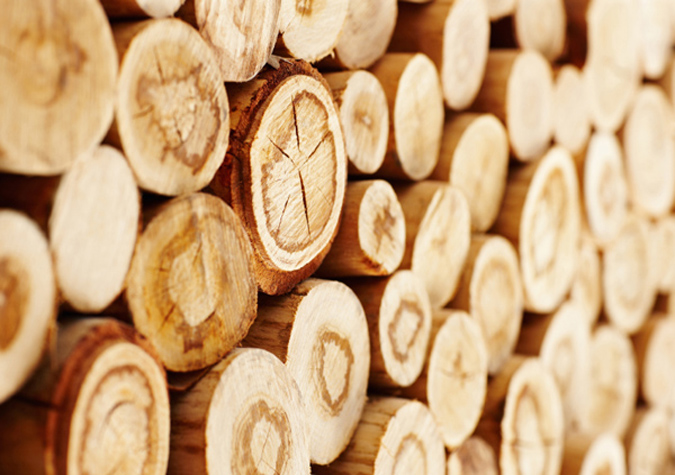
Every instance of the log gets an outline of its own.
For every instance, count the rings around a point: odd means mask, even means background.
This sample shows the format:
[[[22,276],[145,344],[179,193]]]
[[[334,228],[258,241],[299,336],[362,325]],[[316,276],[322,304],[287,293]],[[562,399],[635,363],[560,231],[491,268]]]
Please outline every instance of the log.
[[[561,475],[593,475],[601,473],[608,475],[626,475],[625,449],[620,439],[615,435],[608,433],[602,434],[596,437],[581,433],[575,433],[566,438]]]
[[[647,321],[643,328],[633,337],[633,341],[637,362],[640,391],[642,397],[650,406],[661,407],[671,407],[675,396],[675,382],[670,375],[672,369],[670,363],[675,360],[675,320],[664,314],[654,314]]]
[[[444,112],[442,93],[437,71],[433,63],[423,54],[389,53],[384,56],[371,68],[371,72],[379,79],[385,91],[390,117],[389,141],[384,161],[377,173],[380,177],[408,180],[421,180],[429,176],[438,161],[443,128]]]
[[[514,14],[517,3],[517,0],[487,0],[488,11],[490,20],[494,22],[502,18],[510,16]]]
[[[103,7],[108,17],[112,19],[124,19],[144,17],[148,17],[161,18],[173,16],[186,0],[100,0]]]
[[[516,251],[504,237],[493,235],[473,235],[465,267],[455,297],[449,306],[468,312],[479,324],[486,341],[488,353],[488,370],[491,375],[498,374],[513,352],[517,341],[523,315],[523,307],[522,286]]]
[[[346,187],[347,161],[338,112],[330,90],[319,74],[306,63],[299,61],[282,61],[277,69],[265,70],[252,82],[229,88],[232,128],[228,153],[211,186],[212,190],[231,205],[244,224],[254,248],[254,264],[256,279],[261,290],[269,294],[280,294],[288,291],[318,268],[336,234]]]
[[[494,451],[491,446],[478,436],[473,436],[468,439],[448,456],[447,471],[447,475],[498,475],[498,471],[496,459]]]
[[[479,324],[466,312],[454,310],[443,309],[434,311],[429,358],[419,379],[411,386],[402,390],[401,394],[408,398],[422,401],[427,404],[439,428],[444,444],[448,449],[453,450],[461,446],[474,431],[481,416],[486,395],[488,368],[488,352]]]
[[[675,217],[669,216],[659,220],[656,224],[657,237],[655,246],[656,250],[655,254],[660,257],[658,258],[661,267],[660,278],[657,283],[657,287],[660,293],[668,294],[675,286]]]
[[[476,434],[484,438],[499,455],[499,467],[502,474],[522,473],[520,467],[528,473],[555,474],[559,473],[562,461],[564,436],[564,420],[561,400],[553,376],[537,358],[518,356],[514,356],[507,363],[502,371],[489,382],[484,412],[479,423]]]
[[[165,375],[150,346],[129,326],[108,318],[88,318],[61,322],[54,348],[21,394],[0,407],[0,464],[7,473],[55,474],[78,473],[143,473],[157,475],[166,473],[169,450],[169,401]]]
[[[583,321],[591,328],[595,325],[599,318],[603,302],[601,271],[601,263],[598,249],[589,236],[582,234],[580,245],[577,269],[570,292],[570,300],[575,303],[579,311],[583,316]]]
[[[604,324],[596,327],[591,339],[590,380],[591,384],[588,404],[584,405],[587,410],[585,416],[579,418],[579,425],[580,431],[593,435],[609,432],[623,438],[633,416],[637,397],[637,370],[634,351],[629,338],[623,333],[610,325]]]
[[[439,431],[428,409],[421,403],[398,398],[372,398],[365,407],[358,427],[347,449],[333,464],[325,467],[315,467],[314,473],[318,475],[348,475],[358,473],[380,475],[414,473],[422,473],[430,475],[441,475],[445,473],[445,453]]]
[[[559,58],[562,54],[566,43],[566,18],[564,0],[517,0],[513,20],[516,37],[519,47],[525,50],[531,49],[539,52],[548,60],[552,62]]]
[[[512,169],[509,176],[502,208],[493,227],[493,231],[507,237],[518,249],[524,293],[524,305],[526,310],[537,313],[549,313],[559,306],[571,286],[577,266],[578,242],[580,234],[580,217],[579,194],[575,167],[569,152],[559,146],[554,146],[543,158],[525,166]]]
[[[375,279],[371,278],[351,279],[346,282],[358,297],[364,309],[368,322],[371,348],[369,384],[370,388],[395,388],[409,386],[418,379],[424,366],[431,336],[432,320],[432,311],[424,284],[415,274],[407,270],[401,270],[387,278]]]
[[[584,97],[586,93],[584,80],[581,72],[577,67],[570,64],[566,64],[557,70],[553,90],[553,105],[555,112],[553,119],[553,133],[555,142],[565,147],[574,155],[580,154],[588,142],[591,131],[590,119],[587,101],[579,99]]]
[[[395,192],[391,185],[383,180],[366,180],[348,183],[342,213],[341,224],[334,241],[317,274],[326,277],[372,276],[392,274],[400,264],[405,250],[406,232],[404,214]]]
[[[109,23],[99,2],[95,0],[15,0],[4,5],[6,11],[0,26],[0,85],[0,102],[1,106],[0,123],[0,171],[33,175],[55,175],[64,172],[83,154],[94,148],[102,140],[112,121],[117,72],[117,58]]]
[[[667,466],[671,460],[671,456],[668,428],[669,420],[665,408],[643,407],[637,410],[626,437],[626,449],[628,473],[633,474],[656,475],[665,473]]]
[[[171,445],[168,474],[202,473],[207,474],[274,473],[280,475],[310,474],[310,469],[307,430],[308,421],[305,416],[300,389],[287,368],[272,354],[264,350],[248,348],[237,348],[216,365],[187,392],[176,394],[171,403]]]
[[[120,76],[117,95],[115,122],[107,138],[108,142],[124,150],[140,187],[154,193],[172,196],[198,191],[208,185],[222,162],[228,144],[229,122],[229,108],[227,96],[215,58],[207,44],[192,27],[176,18],[117,24],[114,28],[114,35],[120,58]]]
[[[671,6],[669,0],[658,0],[654,1],[638,1],[640,35],[639,36],[639,54],[641,62],[641,70],[646,79],[658,80],[665,72],[672,54],[673,35],[671,21]]]
[[[171,371],[193,371],[216,363],[244,338],[256,314],[257,295],[252,264],[252,251],[244,230],[233,211],[217,197],[198,193],[173,199],[160,207],[146,226],[138,241],[127,279],[126,297],[136,329],[154,345],[164,366]]]
[[[656,288],[649,265],[652,260],[649,236],[649,229],[647,221],[634,215],[629,215],[616,238],[605,249],[603,257],[602,275],[605,313],[609,321],[618,328],[628,334],[636,333],[645,323],[656,299]]]
[[[531,161],[540,157],[548,150],[553,132],[553,79],[551,66],[540,54],[534,51],[506,50],[492,50],[488,56],[485,77],[475,101],[471,107],[471,111],[494,114],[506,125],[512,151],[516,159],[523,161]]]
[[[431,58],[440,72],[443,94],[447,107],[454,110],[463,110],[470,106],[476,97],[486,72],[486,62],[489,48],[490,26],[486,1],[462,0],[436,0],[425,6],[400,3],[397,22],[389,49],[393,51],[408,52],[422,52]]]
[[[470,206],[472,231],[485,232],[492,226],[499,210],[505,189],[509,158],[509,141],[504,126],[494,115],[487,114],[463,113],[446,117],[438,162],[430,177],[435,180],[447,181],[464,193]]]
[[[375,173],[380,167],[384,161],[388,146],[390,125],[387,98],[381,83],[373,74],[366,71],[345,71],[325,74],[324,77],[330,86],[339,108],[340,119],[344,136],[350,175],[369,175]]]
[[[411,185],[402,185],[395,188],[406,220],[406,247],[400,269],[410,269],[424,281],[433,308],[442,308],[454,297],[466,260],[470,244],[470,212],[466,199],[459,190],[443,182],[427,181]]]
[[[261,296],[258,315],[244,342],[244,346],[257,347],[270,351],[284,362],[297,382],[303,395],[307,417],[310,422],[309,435],[310,458],[313,463],[323,465],[333,462],[346,447],[355,430],[365,403],[370,361],[370,350],[367,321],[362,307],[356,295],[344,284],[316,279],[308,279],[296,287],[288,295],[273,297]]]
[[[279,22],[283,0],[236,0],[224,1],[202,0],[182,0],[186,2],[176,15],[198,29],[202,37],[212,49],[223,80],[229,82],[243,82],[251,80],[265,66],[275,46],[279,30]]]
[[[0,302],[0,403],[5,401],[21,387],[31,375],[37,366],[49,341],[56,319],[56,286],[51,258],[46,238],[37,225],[25,215],[10,209],[0,209]]]
[[[279,31],[280,35],[277,47],[278,52],[311,62],[315,62],[329,55],[338,43],[350,9],[350,0],[333,0],[329,2],[320,2],[309,0],[281,0],[281,8],[279,14]]]
[[[672,207],[675,199],[675,143],[672,138],[675,115],[671,104],[662,89],[655,85],[647,85],[640,89],[628,114],[622,133],[625,152],[627,178],[631,200],[638,209],[651,216],[658,217],[668,214]]]

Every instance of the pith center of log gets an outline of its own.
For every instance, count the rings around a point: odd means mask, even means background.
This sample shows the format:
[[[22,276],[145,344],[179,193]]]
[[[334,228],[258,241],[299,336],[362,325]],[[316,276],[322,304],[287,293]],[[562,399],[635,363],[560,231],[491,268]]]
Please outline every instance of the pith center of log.
[[[402,363],[408,360],[412,349],[415,344],[424,324],[424,313],[417,301],[403,299],[399,305],[393,319],[388,326],[388,335],[391,342],[392,353],[397,360]]]
[[[349,394],[349,388],[352,368],[354,364],[354,356],[349,341],[340,334],[325,327],[320,333],[314,346],[313,353],[316,389],[320,399],[322,408],[332,417],[337,416],[342,409]]]
[[[397,449],[394,459],[393,475],[408,475],[412,473],[427,473],[427,453],[424,445],[415,434],[411,433],[404,437]]]

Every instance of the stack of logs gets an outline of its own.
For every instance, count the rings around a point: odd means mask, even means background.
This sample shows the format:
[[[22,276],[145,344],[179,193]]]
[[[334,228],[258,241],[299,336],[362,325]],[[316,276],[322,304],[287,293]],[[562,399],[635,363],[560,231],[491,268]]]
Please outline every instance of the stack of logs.
[[[0,34],[0,472],[10,474],[498,474],[661,474],[675,471],[675,67],[675,1],[661,0],[192,0],[4,0]]]

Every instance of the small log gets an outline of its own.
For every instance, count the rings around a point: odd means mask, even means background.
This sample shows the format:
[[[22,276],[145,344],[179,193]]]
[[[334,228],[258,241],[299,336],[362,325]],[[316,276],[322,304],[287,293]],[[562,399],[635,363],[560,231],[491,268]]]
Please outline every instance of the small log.
[[[513,154],[519,161],[531,161],[543,155],[549,147],[553,132],[553,75],[551,67],[544,57],[535,51],[503,50],[493,50],[488,55],[485,78],[471,110],[478,112],[491,113],[495,115],[506,124]]]
[[[539,52],[549,61],[554,61],[562,55],[566,41],[566,17],[564,0],[517,0],[513,20],[516,38],[519,46],[524,50],[531,49]]]
[[[671,460],[668,413],[664,408],[650,407],[651,408],[642,407],[637,410],[626,436],[626,445],[628,473],[633,474],[656,475],[666,473],[667,466]]]
[[[661,267],[660,278],[657,283],[657,287],[660,293],[667,294],[675,287],[675,217],[669,216],[659,220],[656,224],[657,237],[655,246],[656,250],[655,254],[660,257],[658,259]]]
[[[491,375],[498,374],[513,352],[517,341],[523,315],[523,306],[522,287],[516,251],[504,237],[492,235],[473,235],[465,267],[458,288],[456,296],[449,306],[467,311],[479,324],[485,338],[489,357],[488,370]]]
[[[186,0],[100,0],[103,7],[108,17],[112,19],[124,19],[144,17],[148,17],[161,18],[173,16]]]
[[[0,208],[0,302],[0,383],[0,403],[6,400],[24,384],[38,365],[46,347],[56,320],[56,284],[47,240],[35,222],[19,212]]]
[[[502,208],[492,230],[506,237],[518,248],[524,293],[525,310],[537,313],[550,313],[558,307],[570,288],[577,266],[578,244],[580,233],[580,213],[578,184],[574,163],[569,153],[560,146],[555,146],[541,159],[522,167],[511,169]]]
[[[371,350],[369,384],[370,388],[394,388],[409,386],[418,379],[424,366],[431,336],[432,320],[432,311],[424,284],[412,271],[402,270],[385,279],[353,279],[346,282],[362,303],[368,321]]]
[[[673,129],[675,125],[675,116],[672,105],[661,88],[655,85],[647,85],[640,89],[629,112],[622,132],[626,163],[626,172],[631,199],[636,207],[651,216],[658,217],[668,214],[672,207],[675,199],[675,143],[673,139]]]
[[[252,82],[229,87],[232,125],[231,142],[225,161],[211,184],[212,190],[230,204],[243,222],[254,248],[254,262],[256,279],[261,290],[269,294],[280,294],[286,292],[317,269],[336,234],[345,192],[347,173],[347,160],[338,111],[330,90],[317,71],[302,61],[282,61],[277,69],[266,69]]]
[[[447,464],[447,475],[498,475],[498,471],[495,453],[491,446],[478,436],[473,436],[468,439],[459,447],[450,453]]]
[[[599,318],[603,302],[601,272],[601,262],[597,247],[588,236],[583,235],[580,244],[579,255],[576,274],[570,292],[570,300],[575,303],[579,311],[583,316],[583,320],[591,329],[595,324]]]
[[[642,1],[638,2],[640,35],[639,36],[639,54],[641,62],[641,70],[646,79],[657,80],[663,76],[665,72],[672,54],[673,34],[672,30],[671,5],[669,0],[657,0],[646,2]]]
[[[251,80],[266,64],[274,48],[279,31],[279,22],[283,0],[240,0],[224,1],[202,0],[183,0],[186,4],[176,13],[179,17],[198,29],[202,37],[212,49],[223,80],[229,82],[242,82]]]
[[[387,151],[390,126],[387,99],[382,85],[376,77],[367,71],[345,71],[325,74],[324,77],[330,86],[339,108],[340,119],[343,131],[349,164],[349,173],[355,175],[367,175],[375,173],[383,163]]]
[[[269,350],[284,362],[297,382],[302,393],[309,423],[309,438],[310,456],[313,463],[323,465],[333,462],[346,447],[355,430],[365,403],[370,361],[370,349],[366,316],[357,296],[344,284],[309,278],[286,295],[275,297],[262,296],[257,317],[243,344]]]
[[[55,348],[20,395],[0,406],[0,465],[6,473],[56,474],[77,473],[140,473],[158,475],[166,473],[169,451],[169,401],[165,375],[150,346],[131,327],[109,318],[88,318],[60,323]]]
[[[367,180],[348,183],[342,212],[341,225],[329,252],[318,271],[318,275],[335,278],[339,277],[376,275],[390,275],[399,267],[405,250],[406,232],[404,214],[395,192],[391,185],[383,180]]]
[[[435,180],[446,181],[463,192],[469,204],[473,231],[485,232],[492,226],[500,208],[506,184],[509,159],[509,141],[504,126],[495,116],[488,114],[463,113],[446,117],[438,162],[430,177]]]
[[[586,414],[579,418],[579,425],[580,431],[593,435],[609,432],[623,438],[633,416],[636,404],[638,387],[637,378],[637,369],[634,351],[630,339],[623,333],[612,326],[604,324],[596,328],[591,339],[590,380],[590,391]]]
[[[98,0],[15,0],[7,4],[0,25],[0,47],[2,51],[0,73],[0,144],[0,171],[33,175],[55,175],[64,172],[83,154],[91,150],[101,142],[112,121],[118,66],[117,57],[109,23]]]
[[[408,52],[422,52],[431,58],[440,72],[443,94],[447,107],[456,110],[463,110],[470,106],[476,97],[486,72],[486,63],[489,49],[490,25],[487,5],[485,1],[464,0],[436,0],[425,6],[400,3],[397,22],[389,49],[393,51]]]
[[[371,68],[371,72],[379,79],[385,91],[390,117],[389,143],[383,164],[376,174],[381,177],[408,180],[421,180],[429,176],[438,161],[444,120],[444,111],[441,87],[435,66],[424,54],[387,53]]]
[[[420,378],[411,386],[402,390],[401,394],[408,398],[422,401],[427,404],[437,423],[446,447],[452,450],[460,447],[474,431],[482,413],[487,387],[488,363],[488,352],[479,324],[466,312],[454,310],[443,309],[433,312],[432,342],[427,363]]]
[[[310,62],[316,62],[329,55],[338,43],[350,9],[350,0],[333,0],[326,2],[319,2],[311,0],[281,0],[281,7],[279,15],[279,31],[280,35],[277,47],[278,52]]]
[[[171,445],[168,474],[184,474],[189,473],[212,474],[274,473],[280,475],[310,474],[309,451],[307,436],[307,426],[300,389],[287,368],[272,354],[263,350],[247,348],[239,348],[234,350],[204,376],[187,392],[176,394],[171,403]]]
[[[671,376],[672,369],[670,362],[675,360],[675,320],[666,315],[656,314],[649,318],[643,328],[632,338],[636,354],[641,397],[651,406],[662,407],[671,407],[675,395],[675,382]]]
[[[576,433],[567,437],[565,444],[565,449],[561,471],[561,475],[594,475],[598,474],[609,475],[623,475],[627,473],[624,447],[620,439],[615,435],[608,433],[602,434],[596,437],[581,433]]]
[[[244,338],[256,314],[257,291],[253,274],[252,251],[244,230],[233,211],[217,197],[198,193],[177,198],[166,203],[157,210],[139,238],[127,280],[126,297],[136,329],[156,347],[162,362],[168,370],[185,372],[200,369],[217,362]]]
[[[503,18],[513,15],[515,11],[517,3],[517,0],[487,0],[488,11],[490,20],[494,22]]]
[[[459,190],[443,182],[427,181],[411,185],[402,185],[395,188],[406,220],[406,248],[400,268],[413,270],[424,282],[433,308],[442,308],[454,297],[467,257],[470,244],[470,212],[466,199]]]
[[[342,455],[331,465],[324,467],[315,467],[314,473],[318,475],[348,475],[359,473],[378,475],[417,473],[432,475],[441,475],[445,473],[445,454],[441,437],[430,411],[421,403],[398,398],[371,398],[365,407],[358,427],[349,445]]]
[[[581,99],[586,95],[585,85],[581,71],[577,67],[570,64],[566,64],[557,70],[553,92],[553,101],[555,113],[553,119],[553,130],[555,142],[565,147],[574,155],[580,154],[588,142],[591,131],[591,125],[587,102]]]
[[[652,261],[649,234],[649,227],[647,221],[631,214],[626,220],[618,235],[605,249],[603,256],[603,263],[602,274],[605,314],[610,322],[625,333],[632,334],[640,330],[647,319],[656,299],[656,288],[649,265]]]

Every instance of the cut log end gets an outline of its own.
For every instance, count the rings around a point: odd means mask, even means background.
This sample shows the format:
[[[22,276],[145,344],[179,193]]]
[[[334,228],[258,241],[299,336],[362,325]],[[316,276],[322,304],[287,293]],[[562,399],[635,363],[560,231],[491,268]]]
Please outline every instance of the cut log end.
[[[675,396],[675,384],[669,376],[670,372],[668,362],[675,357],[675,321],[670,317],[663,315],[652,315],[644,329],[635,337],[634,341],[640,376],[640,391],[643,398],[650,406],[659,407],[669,407],[672,403]]]
[[[502,18],[512,15],[515,11],[517,3],[517,0],[487,0],[487,3],[490,20],[494,22]]]
[[[667,411],[662,407],[641,408],[637,411],[626,438],[626,448],[628,463],[628,473],[639,473],[656,474],[665,473],[671,458],[668,427],[669,422]]]
[[[584,321],[591,329],[595,324],[599,317],[603,302],[601,264],[599,253],[597,248],[588,236],[581,239],[577,269],[570,293],[570,300],[575,302],[583,316]]]
[[[591,130],[590,120],[587,103],[583,98],[586,92],[581,71],[573,65],[565,65],[557,72],[553,93],[554,111],[554,138],[557,143],[564,146],[574,155],[580,153],[588,141]]]
[[[447,475],[498,475],[497,463],[494,451],[491,446],[478,436],[473,436],[468,439],[459,447],[450,453],[447,464]]]
[[[566,41],[566,22],[565,5],[563,0],[519,0],[516,4],[514,16],[515,33],[519,46],[523,49],[532,49],[538,51],[549,61],[555,61],[563,52]]]
[[[615,435],[606,433],[594,438],[588,434],[576,433],[566,438],[564,458],[561,471],[561,475],[596,475],[600,474],[607,475],[623,475],[627,474],[625,449],[620,439]]]

